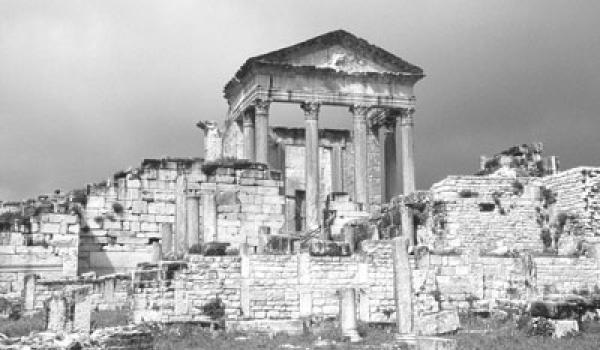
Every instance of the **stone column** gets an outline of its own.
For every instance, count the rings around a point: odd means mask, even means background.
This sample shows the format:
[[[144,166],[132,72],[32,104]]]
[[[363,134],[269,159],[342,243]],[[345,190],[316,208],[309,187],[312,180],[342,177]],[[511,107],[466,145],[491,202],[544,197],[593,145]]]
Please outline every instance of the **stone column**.
[[[249,109],[244,112],[242,116],[243,120],[242,124],[243,128],[244,146],[244,154],[245,158],[252,162],[256,161],[255,154],[255,134],[254,115],[254,111],[251,109]]]
[[[342,335],[344,337],[348,337],[351,342],[357,342],[362,340],[357,330],[356,307],[356,292],[354,288],[343,288],[339,291],[340,293],[340,320]]]
[[[270,101],[256,100],[254,105],[255,129],[255,161],[259,163],[268,164],[268,135],[269,129],[268,122]]]
[[[217,216],[217,212],[216,197],[214,192],[208,192],[201,195],[202,200],[203,222],[203,235],[204,233],[203,242],[206,243],[213,242],[218,239]]]
[[[403,193],[408,194],[415,191],[415,178],[414,155],[414,144],[413,135],[414,121],[413,117],[414,109],[403,109],[399,119],[402,136],[402,165]]]
[[[48,316],[47,321],[47,325],[46,329],[50,331],[59,333],[60,332],[71,331],[65,329],[67,321],[67,302],[65,296],[61,293],[55,292],[46,303],[46,313]]]
[[[392,193],[394,192],[394,188],[392,188],[393,180],[391,173],[391,167],[395,165],[395,159],[393,159],[394,155],[388,144],[389,138],[393,131],[393,119],[389,118],[385,113],[379,117],[377,122],[378,126],[378,134],[380,151],[381,193],[381,200],[382,204],[388,202]]]
[[[405,237],[397,237],[392,241],[394,242],[393,257],[394,285],[394,294],[396,310],[396,322],[398,334],[402,336],[413,334],[413,302],[412,281],[411,270],[407,246],[407,241]]]
[[[162,223],[160,226],[161,235],[162,239],[162,243],[164,255],[168,257],[173,255],[173,224],[171,223]]]
[[[305,118],[305,182],[306,230],[312,230],[320,227],[319,214],[319,189],[320,185],[319,174],[320,171],[319,156],[318,116],[321,104],[313,102],[305,102],[300,106],[304,110]]]
[[[396,143],[402,145],[400,160],[397,153],[397,165],[398,175],[401,174],[402,184],[402,194],[407,195],[415,191],[414,158],[414,151],[413,130],[414,124],[413,117],[414,109],[400,109],[396,119],[396,141],[401,134],[401,143]],[[408,238],[411,245],[415,244],[414,229],[414,225],[412,211],[408,208],[404,207],[402,211],[402,233],[404,237]],[[399,163],[401,163],[401,173],[398,168]]]
[[[176,198],[175,233],[175,238],[176,254],[178,257],[188,252],[187,224],[186,213],[186,201],[185,196],[186,182],[185,175],[179,174],[176,180]]]
[[[353,116],[353,141],[354,159],[354,201],[362,205],[362,210],[368,210],[369,205],[368,200],[368,177],[367,173],[368,169],[367,156],[367,113],[370,108],[363,106],[356,105],[349,108]]]
[[[162,248],[160,243],[155,241],[155,242],[152,243],[152,248],[151,263],[154,264],[159,264],[159,263],[162,259]]]
[[[34,274],[27,274],[24,278],[24,288],[23,292],[24,302],[24,311],[32,311],[35,307],[35,302],[36,282],[37,276]]]
[[[195,196],[189,196],[186,198],[187,222],[187,227],[188,247],[192,247],[200,242],[199,236],[199,197]]]
[[[332,192],[343,192],[343,164],[342,157],[343,159],[342,149],[340,144],[334,144],[332,152]]]

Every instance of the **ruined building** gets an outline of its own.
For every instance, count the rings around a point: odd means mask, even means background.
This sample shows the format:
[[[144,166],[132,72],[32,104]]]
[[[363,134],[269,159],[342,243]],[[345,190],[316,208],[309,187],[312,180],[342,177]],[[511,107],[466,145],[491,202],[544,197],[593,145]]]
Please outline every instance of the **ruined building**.
[[[560,171],[556,157],[544,158],[541,144],[515,146],[492,157],[483,157],[477,174],[449,176],[425,191],[416,191],[413,140],[415,102],[414,85],[425,76],[422,69],[345,31],[335,31],[286,48],[248,59],[225,86],[224,92],[229,108],[225,125],[203,120],[196,125],[204,131],[205,159],[145,159],[139,167],[120,172],[103,182],[89,185],[85,189],[41,197],[32,201],[2,204],[0,216],[0,292],[6,296],[24,297],[31,309],[46,299],[49,293],[63,285],[89,285],[95,306],[133,305],[139,319],[170,320],[194,320],[202,317],[202,307],[217,295],[223,300],[227,319],[295,319],[309,315],[335,315],[338,311],[336,292],[343,285],[361,289],[358,312],[364,321],[383,322],[394,320],[391,238],[404,235],[411,243],[415,312],[421,315],[445,309],[489,306],[501,300],[519,302],[530,296],[600,288],[600,260],[596,251],[600,226],[600,168],[577,168]],[[298,104],[298,118],[304,117],[304,129],[269,125],[269,106],[274,103]],[[327,105],[348,109],[352,130],[319,129],[320,108]],[[226,255],[213,257],[215,250]]]

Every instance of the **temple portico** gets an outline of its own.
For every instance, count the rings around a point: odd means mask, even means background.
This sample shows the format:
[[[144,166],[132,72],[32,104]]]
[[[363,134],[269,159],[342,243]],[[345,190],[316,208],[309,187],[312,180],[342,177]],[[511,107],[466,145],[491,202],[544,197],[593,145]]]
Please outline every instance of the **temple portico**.
[[[243,125],[243,155],[248,160],[269,165],[273,162],[269,153],[274,141],[269,138],[269,110],[272,103],[290,103],[299,105],[304,113],[304,165],[303,184],[294,185],[301,191],[289,192],[289,196],[304,196],[297,203],[304,211],[298,211],[304,220],[304,230],[314,230],[322,225],[323,197],[342,189],[351,194],[353,202],[363,211],[369,211],[374,199],[378,198],[380,203],[386,202],[394,195],[402,193],[407,194],[414,191],[413,117],[415,102],[413,87],[424,75],[421,69],[347,32],[335,31],[293,46],[248,59],[223,90],[229,105],[228,118]],[[344,164],[340,146],[330,147],[322,144],[319,135],[319,111],[322,106],[336,106],[348,108],[352,117],[351,144],[345,151],[351,158]],[[330,169],[332,180],[323,178],[322,156],[326,156]],[[375,161],[379,162],[377,179],[373,178],[369,168]],[[378,154],[373,155],[370,139],[372,135],[379,144]],[[411,218],[406,216],[405,235],[412,229]],[[331,169],[336,166],[350,168],[350,175],[345,177],[344,169]],[[278,167],[285,174],[286,164]]]

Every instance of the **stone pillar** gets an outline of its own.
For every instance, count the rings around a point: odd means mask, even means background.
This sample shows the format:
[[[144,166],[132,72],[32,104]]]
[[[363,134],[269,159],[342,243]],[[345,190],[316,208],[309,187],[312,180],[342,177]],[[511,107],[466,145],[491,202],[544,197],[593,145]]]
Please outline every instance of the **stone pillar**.
[[[252,317],[251,312],[251,307],[250,302],[251,298],[250,293],[250,268],[249,247],[248,243],[241,243],[239,247],[239,252],[241,264],[240,274],[241,276],[240,301],[241,306],[240,306],[243,318],[248,318]]]
[[[255,129],[255,161],[259,163],[268,164],[268,140],[269,126],[268,122],[270,101],[256,100],[254,105]]]
[[[56,293],[48,300],[46,305],[47,325],[47,330],[59,333],[60,332],[66,332],[67,316],[67,302],[65,296],[60,293]]]
[[[254,112],[252,109],[248,109],[243,113],[242,117],[243,121],[242,124],[243,128],[244,146],[244,154],[245,158],[252,162],[256,161],[255,154],[255,133],[254,116]]]
[[[392,241],[394,242],[393,257],[394,285],[394,295],[396,310],[396,322],[398,334],[402,336],[413,334],[413,304],[412,279],[411,270],[407,246],[407,239],[404,237],[397,237]]]
[[[152,250],[151,263],[154,264],[158,264],[162,259],[162,248],[160,243],[155,241],[152,245]]]
[[[319,190],[320,185],[319,174],[320,170],[319,155],[318,116],[321,104],[313,102],[305,102],[300,106],[304,110],[305,118],[305,182],[306,230],[314,230],[320,226],[319,216],[319,197],[320,199]]]
[[[24,278],[24,287],[23,291],[24,305],[24,311],[32,311],[35,307],[35,300],[36,282],[37,276],[34,274],[27,274]]]
[[[200,217],[199,208],[199,197],[195,196],[189,196],[186,198],[187,222],[187,227],[188,247],[192,247],[200,242],[199,236],[199,215]]]
[[[176,255],[180,256],[188,252],[188,245],[187,233],[186,204],[185,192],[186,186],[186,180],[184,175],[180,174],[176,180],[176,204],[175,227],[175,235]]]
[[[396,135],[398,140],[398,134],[401,134],[401,140],[402,150],[401,155],[402,173],[402,194],[407,195],[415,191],[414,158],[414,151],[413,130],[414,124],[413,117],[414,109],[401,109],[398,117],[396,121]],[[402,230],[403,236],[407,237],[411,245],[415,245],[414,226],[412,211],[408,208],[404,207],[402,218]]]
[[[209,192],[201,195],[202,201],[203,225],[203,243],[213,242],[218,239],[217,218],[216,198],[215,193]]]
[[[340,320],[342,335],[344,337],[348,337],[351,342],[357,342],[362,340],[357,330],[356,305],[356,292],[354,288],[343,288],[339,291],[340,295]]]
[[[402,134],[402,156],[403,170],[402,174],[403,182],[403,191],[405,195],[415,191],[415,178],[414,155],[414,144],[413,135],[414,121],[413,117],[414,109],[403,109],[400,118],[400,126]]]
[[[205,161],[213,161],[218,160],[222,158],[222,137],[218,125],[215,121],[200,121],[195,125],[200,128],[204,131],[204,157]]]
[[[162,240],[163,251],[165,256],[171,256],[173,253],[173,227],[172,223],[162,223],[160,227],[160,229]]]
[[[367,113],[370,108],[359,105],[350,107],[350,110],[353,115],[353,140],[352,138],[354,154],[354,201],[362,205],[362,210],[368,210],[369,205],[368,196],[368,182],[367,143]]]
[[[90,290],[87,288],[83,288],[75,292],[74,300],[75,306],[74,304],[73,326],[73,331],[83,332],[84,333],[89,334],[91,327],[91,298],[89,294]]]
[[[343,158],[342,149],[340,144],[334,144],[332,152],[332,192],[343,192]]]

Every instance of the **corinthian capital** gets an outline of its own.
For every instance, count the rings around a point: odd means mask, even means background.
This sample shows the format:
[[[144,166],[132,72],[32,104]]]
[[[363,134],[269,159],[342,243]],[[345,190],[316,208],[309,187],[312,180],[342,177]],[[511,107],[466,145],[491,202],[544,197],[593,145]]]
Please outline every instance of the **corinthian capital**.
[[[354,105],[350,106],[349,111],[355,116],[366,116],[366,115],[369,111],[371,107],[367,105],[359,104]]]
[[[268,100],[256,99],[253,104],[255,108],[255,114],[268,114],[271,101]]]
[[[306,101],[300,104],[300,106],[304,112],[306,120],[307,119],[317,119],[320,109],[320,103],[312,101]]]
[[[410,126],[414,125],[414,120],[413,115],[415,111],[415,109],[411,107],[409,108],[402,108],[394,110],[393,113],[397,120],[397,122],[399,122],[401,126]]]

